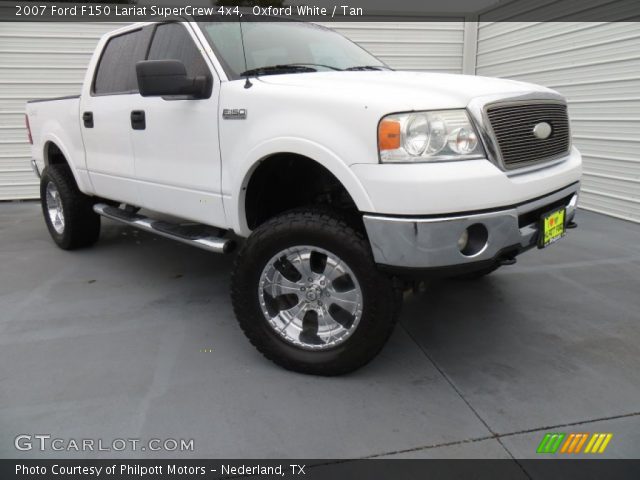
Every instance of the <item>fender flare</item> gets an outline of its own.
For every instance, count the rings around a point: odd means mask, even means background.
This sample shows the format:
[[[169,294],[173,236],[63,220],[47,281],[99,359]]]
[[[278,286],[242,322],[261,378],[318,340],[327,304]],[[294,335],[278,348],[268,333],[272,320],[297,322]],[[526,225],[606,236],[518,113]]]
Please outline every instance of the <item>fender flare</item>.
[[[240,173],[236,176],[232,175],[230,189],[231,195],[225,197],[225,208],[230,225],[236,233],[242,236],[248,236],[251,232],[247,224],[245,206],[247,186],[256,168],[266,159],[274,155],[286,153],[295,154],[306,157],[324,167],[335,176],[349,194],[359,211],[373,211],[374,207],[366,190],[349,165],[333,152],[322,145],[307,139],[292,137],[281,137],[268,140],[251,149],[234,170]]]
[[[59,137],[52,133],[47,133],[42,140],[42,157],[45,167],[49,166],[49,162],[48,153],[49,144],[55,145],[60,151],[64,157],[75,179],[76,183],[78,183],[78,176],[76,170],[74,166],[67,148]]]
[[[64,157],[71,171],[77,186],[85,194],[93,194],[93,188],[87,175],[83,176],[80,175],[69,151],[62,139],[53,132],[49,131],[43,137],[41,141],[42,149],[42,160],[45,167],[49,165],[49,160],[47,150],[50,143],[54,144],[60,151]]]

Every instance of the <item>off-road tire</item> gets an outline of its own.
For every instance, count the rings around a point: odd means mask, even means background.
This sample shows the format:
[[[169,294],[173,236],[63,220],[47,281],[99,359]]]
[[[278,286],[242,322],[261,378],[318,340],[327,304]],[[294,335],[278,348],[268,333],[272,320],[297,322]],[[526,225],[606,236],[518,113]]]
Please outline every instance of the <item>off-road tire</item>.
[[[375,357],[385,344],[393,330],[398,313],[399,297],[390,278],[376,268],[368,242],[362,232],[340,213],[323,209],[307,208],[294,210],[272,218],[257,228],[247,240],[236,257],[233,271],[231,292],[233,307],[241,328],[252,344],[267,358],[287,369],[303,373],[327,376],[344,374],[358,369]],[[343,343],[329,349],[319,351],[304,349],[290,343],[277,334],[269,324],[261,309],[259,299],[259,281],[262,271],[271,258],[282,250],[301,245],[308,245],[323,249],[336,255],[346,263],[353,272],[362,290],[362,314],[355,330]]]
[[[100,216],[93,211],[94,202],[92,198],[80,192],[70,169],[67,165],[59,165],[47,166],[42,173],[40,185],[40,196],[42,209],[47,227],[52,238],[59,247],[66,250],[71,250],[91,246],[98,240],[100,232]],[[61,233],[57,232],[52,223],[48,213],[46,197],[47,193],[47,187],[50,182],[54,184],[60,196],[64,218],[64,227]]]

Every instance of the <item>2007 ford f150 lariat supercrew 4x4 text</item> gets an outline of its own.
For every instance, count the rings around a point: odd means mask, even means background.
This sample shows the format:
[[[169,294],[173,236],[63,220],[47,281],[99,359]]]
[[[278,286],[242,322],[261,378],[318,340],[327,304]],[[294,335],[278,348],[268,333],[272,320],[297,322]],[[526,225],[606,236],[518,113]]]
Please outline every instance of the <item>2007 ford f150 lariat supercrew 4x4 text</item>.
[[[134,24],[105,35],[97,45],[79,96],[28,102],[27,113],[34,168],[40,176],[43,215],[54,242],[64,250],[90,246],[98,240],[101,216],[211,251],[225,253],[239,245],[231,281],[232,301],[239,324],[253,345],[268,358],[288,369],[323,375],[342,374],[364,365],[380,351],[393,329],[400,303],[400,279],[439,275],[477,278],[513,261],[517,255],[533,247],[546,248],[573,227],[581,175],[581,155],[571,144],[566,99],[550,89],[516,81],[461,75],[395,71],[347,39],[323,26],[294,22],[170,22]]]

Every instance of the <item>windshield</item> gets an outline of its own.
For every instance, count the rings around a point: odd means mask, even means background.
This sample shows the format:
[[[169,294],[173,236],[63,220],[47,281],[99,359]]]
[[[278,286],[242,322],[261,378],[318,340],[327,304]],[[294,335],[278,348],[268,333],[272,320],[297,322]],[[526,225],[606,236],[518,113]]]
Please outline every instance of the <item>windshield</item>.
[[[237,79],[249,75],[257,75],[355,69],[387,69],[384,64],[359,46],[332,30],[311,23],[269,22],[199,22],[200,26],[230,79]],[[246,65],[242,49],[243,40],[246,53]]]

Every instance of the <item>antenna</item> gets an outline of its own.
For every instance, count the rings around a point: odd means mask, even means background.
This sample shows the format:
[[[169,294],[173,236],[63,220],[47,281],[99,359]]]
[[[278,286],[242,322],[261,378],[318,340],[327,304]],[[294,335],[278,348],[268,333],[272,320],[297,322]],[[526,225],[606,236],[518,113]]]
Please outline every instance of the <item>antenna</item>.
[[[241,43],[243,55],[245,66],[245,71],[248,71],[248,69],[246,53],[244,41],[244,36],[242,24],[242,20],[239,20],[239,24],[241,36]],[[244,87],[245,89],[252,88],[252,84],[248,76],[247,75]]]

